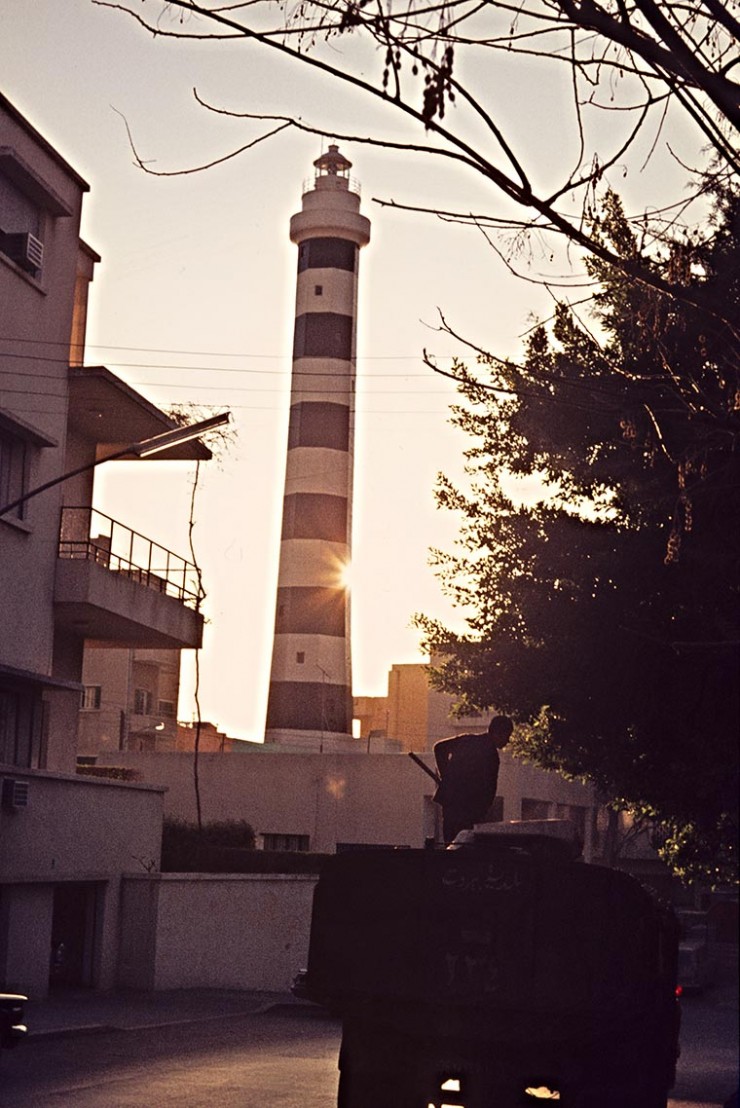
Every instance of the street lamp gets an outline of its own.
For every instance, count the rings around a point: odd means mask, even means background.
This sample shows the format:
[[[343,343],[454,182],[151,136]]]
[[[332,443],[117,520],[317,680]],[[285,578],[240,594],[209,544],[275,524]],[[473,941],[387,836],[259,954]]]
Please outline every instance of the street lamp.
[[[120,450],[63,474],[31,490],[15,500],[0,508],[1,517],[42,492],[80,474],[109,461],[130,457],[144,458],[174,446],[180,445],[199,437],[229,422],[232,415],[227,411],[194,424],[178,427],[141,441],[130,444]]]

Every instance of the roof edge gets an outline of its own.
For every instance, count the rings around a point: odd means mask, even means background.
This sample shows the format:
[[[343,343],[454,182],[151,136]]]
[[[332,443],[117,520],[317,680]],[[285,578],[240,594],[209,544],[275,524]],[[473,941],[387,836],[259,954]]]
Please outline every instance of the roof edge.
[[[90,187],[86,180],[65,160],[59,152],[28,120],[20,111],[4,94],[0,91],[0,108],[4,109],[27,133],[78,185],[85,192],[90,192]]]

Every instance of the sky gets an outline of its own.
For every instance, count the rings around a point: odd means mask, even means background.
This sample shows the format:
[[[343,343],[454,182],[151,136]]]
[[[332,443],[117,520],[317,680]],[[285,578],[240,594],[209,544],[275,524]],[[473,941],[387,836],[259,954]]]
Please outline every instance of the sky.
[[[319,126],[351,132],[379,128],[399,143],[420,138],[387,109],[369,107],[358,97],[252,44],[192,44],[153,39],[124,15],[78,0],[4,0],[0,8],[0,89],[91,186],[83,209],[82,238],[102,256],[91,290],[86,362],[105,365],[161,407],[192,405],[232,411],[233,440],[199,471],[193,543],[206,588],[204,641],[199,668],[202,716],[235,737],[262,740],[272,641],[288,417],[296,258],[287,229],[323,144],[318,136],[285,132],[206,172],[170,177],[149,176],[134,164],[125,123],[144,162],[160,172],[188,169],[221,157],[257,136],[256,124],[209,113],[195,102],[193,87],[209,102],[239,111],[297,111]],[[424,660],[411,620],[417,611],[460,625],[429,564],[430,548],[453,549],[457,521],[434,505],[433,489],[438,471],[459,480],[467,441],[449,422],[455,386],[423,365],[425,348],[449,368],[451,355],[470,353],[438,330],[440,310],[457,333],[501,355],[516,356],[535,319],[549,317],[553,301],[545,287],[513,276],[479,231],[423,215],[395,211],[374,202],[379,198],[479,211],[491,206],[485,187],[470,174],[423,157],[341,142],[362,188],[362,210],[372,221],[372,238],[360,260],[352,593],[354,694],[384,695],[390,665]],[[188,556],[188,520],[194,468],[183,463],[113,463],[98,470],[95,504],[100,510],[179,554]],[[504,68],[486,78],[504,89],[502,110],[537,160],[543,179],[557,172],[571,132],[566,88],[555,80],[546,90],[549,114],[541,113],[542,82],[549,77],[520,63],[515,73]],[[193,665],[185,657],[179,716],[193,718]],[[626,172],[615,170],[622,191],[633,185]],[[667,174],[661,163],[641,171],[645,174]]]

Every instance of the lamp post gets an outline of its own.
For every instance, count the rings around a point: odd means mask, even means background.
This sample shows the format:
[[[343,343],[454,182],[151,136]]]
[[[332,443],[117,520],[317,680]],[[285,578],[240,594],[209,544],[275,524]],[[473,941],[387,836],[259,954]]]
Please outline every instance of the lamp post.
[[[69,479],[94,468],[108,461],[126,458],[144,458],[174,446],[181,445],[230,422],[231,414],[227,411],[194,424],[175,428],[142,441],[130,444],[120,450],[70,471],[40,485],[0,508],[1,517],[37,495]]]

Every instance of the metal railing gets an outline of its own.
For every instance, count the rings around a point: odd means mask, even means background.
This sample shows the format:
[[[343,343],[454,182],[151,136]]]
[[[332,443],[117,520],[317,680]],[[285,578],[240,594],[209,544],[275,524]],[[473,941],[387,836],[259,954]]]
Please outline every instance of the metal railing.
[[[112,572],[166,595],[171,596],[188,606],[197,610],[202,596],[196,567],[188,561],[95,509],[88,507],[68,507],[62,508],[58,552],[60,558],[91,561],[104,566]]]
[[[330,175],[325,173],[317,172],[313,176],[305,178],[303,182],[302,195],[315,190],[317,181],[326,179],[333,176],[335,180],[346,182],[347,191],[355,194],[361,197],[361,186],[359,181],[356,177],[348,175]]]

